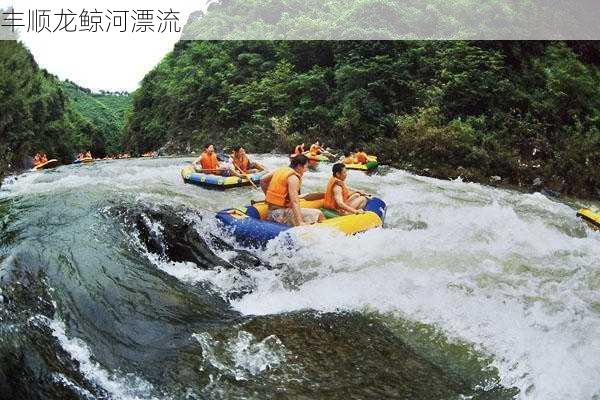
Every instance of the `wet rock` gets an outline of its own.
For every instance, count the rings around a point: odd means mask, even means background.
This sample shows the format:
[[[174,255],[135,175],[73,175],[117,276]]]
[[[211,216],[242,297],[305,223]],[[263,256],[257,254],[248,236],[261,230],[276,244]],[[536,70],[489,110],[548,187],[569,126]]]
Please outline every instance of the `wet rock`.
[[[134,209],[119,206],[114,208],[110,211],[122,219],[127,229],[131,226],[135,226],[135,232],[148,251],[174,262],[191,262],[204,269],[212,269],[220,267],[228,269],[234,268],[242,271],[248,268],[270,268],[249,252],[241,250],[236,250],[236,256],[229,262],[222,259],[214,254],[210,247],[200,235],[192,224],[185,220],[181,215],[189,215],[194,212],[190,210],[176,210],[164,206],[159,209],[139,207]],[[218,237],[211,237],[211,245],[222,250],[232,250],[232,247]]]
[[[110,211],[122,219],[128,231],[132,226],[142,242],[150,252],[166,258],[171,261],[178,262],[192,262],[202,268],[223,267],[231,267],[231,265],[214,254],[191,224],[185,220],[172,209],[164,206],[160,209],[146,208],[128,208],[119,206],[114,208]]]
[[[547,188],[543,188],[540,193],[548,197],[553,197],[555,198],[560,197],[560,193],[558,191]]]

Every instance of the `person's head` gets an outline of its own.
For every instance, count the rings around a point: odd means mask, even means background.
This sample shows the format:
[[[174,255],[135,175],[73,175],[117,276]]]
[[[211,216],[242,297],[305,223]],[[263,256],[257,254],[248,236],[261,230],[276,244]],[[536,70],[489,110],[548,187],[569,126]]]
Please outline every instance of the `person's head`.
[[[318,140],[316,140],[315,145],[319,146],[320,145],[320,141]]]
[[[242,147],[244,146],[235,146],[234,149],[234,154],[237,156],[244,156],[246,153],[244,148]]]
[[[359,152],[364,152],[363,148],[362,147],[358,148],[357,152],[358,151]]]
[[[343,181],[346,179],[347,175],[347,170],[343,163],[337,163],[333,165],[332,169],[332,173],[334,177],[338,179]]]
[[[213,153],[214,151],[214,147],[212,143],[208,143],[204,146],[204,150],[208,153]]]
[[[309,161],[307,157],[301,154],[291,158],[289,166],[301,175],[303,175],[305,172],[308,166]]]
[[[350,151],[346,151],[344,154],[345,157],[350,157],[352,156],[352,152]]]

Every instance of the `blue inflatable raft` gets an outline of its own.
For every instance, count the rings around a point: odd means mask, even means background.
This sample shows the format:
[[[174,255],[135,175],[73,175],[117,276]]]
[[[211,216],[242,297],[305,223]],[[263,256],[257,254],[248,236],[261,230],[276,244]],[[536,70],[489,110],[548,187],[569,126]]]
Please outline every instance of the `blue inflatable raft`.
[[[216,218],[230,229],[237,241],[246,245],[263,245],[283,233],[294,229],[294,227],[267,220],[268,205],[262,201],[249,206],[224,210],[217,213]],[[323,228],[335,229],[347,234],[354,234],[382,226],[385,219],[386,205],[384,201],[374,197],[367,202],[364,214],[346,215],[339,215],[331,211],[322,209],[323,200],[301,200],[300,204],[301,208],[318,208],[323,210],[327,219],[312,226],[316,229]]]
[[[225,176],[196,172],[193,166],[191,165],[184,167],[181,171],[181,175],[185,183],[201,186],[213,189],[223,190],[231,188],[251,185],[250,180],[256,185],[260,185],[260,179],[267,172],[263,171],[247,175],[249,178],[242,178],[235,176]]]

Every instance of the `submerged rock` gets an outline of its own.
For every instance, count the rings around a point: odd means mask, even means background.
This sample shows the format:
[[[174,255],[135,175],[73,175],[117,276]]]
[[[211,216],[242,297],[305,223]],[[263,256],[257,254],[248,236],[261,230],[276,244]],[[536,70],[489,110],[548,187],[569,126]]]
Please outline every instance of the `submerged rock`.
[[[379,320],[360,313],[320,313],[307,311],[286,314],[253,317],[232,325],[216,327],[193,335],[201,352],[195,354],[196,361],[191,361],[192,347],[186,353],[186,360],[173,367],[187,370],[175,372],[178,377],[187,376],[192,381],[190,390],[201,398],[212,399],[273,398],[330,399],[451,399],[465,396],[474,399],[511,399],[516,393],[515,389],[508,390],[483,380],[478,381],[471,376],[462,375],[442,364],[438,365],[430,354],[421,354]],[[189,376],[189,365],[199,364],[197,377]]]
[[[0,384],[0,399],[62,399],[107,398],[107,392],[88,380],[79,370],[79,363],[64,350],[53,333],[50,323],[54,317],[55,309],[44,279],[44,274],[37,269],[13,259],[12,265],[4,264],[0,284],[4,298],[4,303],[0,309]]]

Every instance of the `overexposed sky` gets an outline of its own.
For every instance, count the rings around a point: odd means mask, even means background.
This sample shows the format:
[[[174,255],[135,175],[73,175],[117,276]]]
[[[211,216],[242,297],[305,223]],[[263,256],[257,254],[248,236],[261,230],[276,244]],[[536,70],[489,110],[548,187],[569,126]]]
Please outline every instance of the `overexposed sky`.
[[[179,38],[180,33],[131,33],[133,19],[127,18],[128,33],[122,33],[113,28],[106,32],[44,32],[40,33],[28,32],[28,10],[51,10],[50,14],[58,13],[63,9],[69,9],[78,16],[83,9],[90,11],[99,10],[104,16],[108,11],[127,10],[131,16],[134,10],[148,9],[165,11],[171,9],[178,12],[179,25],[182,29],[191,12],[205,8],[204,0],[68,0],[0,0],[0,8],[5,9],[11,6],[18,12],[24,12],[24,21],[25,27],[21,29],[20,38],[31,51],[39,65],[62,79],[68,79],[82,86],[97,91],[101,89],[113,91],[127,90],[134,91],[143,77],[168,53]],[[51,31],[59,22],[60,16],[50,15]],[[157,18],[155,11],[154,22],[156,31],[160,22]],[[79,25],[79,16],[72,23]]]

